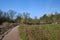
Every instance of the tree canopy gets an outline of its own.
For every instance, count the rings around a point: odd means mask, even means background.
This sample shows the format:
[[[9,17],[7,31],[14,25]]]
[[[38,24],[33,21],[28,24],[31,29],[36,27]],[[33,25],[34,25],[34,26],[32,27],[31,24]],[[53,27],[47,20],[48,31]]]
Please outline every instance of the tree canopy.
[[[39,18],[38,19],[36,15],[34,19],[30,17],[30,14],[28,12],[18,13],[17,12],[13,10],[8,10],[10,11],[5,12],[1,10],[0,11],[0,24],[2,24],[4,22],[14,22],[27,24],[39,24],[44,23],[42,24],[46,23],[49,24],[56,23],[60,23],[60,13],[56,12],[54,13],[56,14],[51,13],[53,14],[45,14],[41,17]],[[17,14],[17,15],[16,16],[16,14]],[[14,20],[14,18],[15,18],[15,19]]]

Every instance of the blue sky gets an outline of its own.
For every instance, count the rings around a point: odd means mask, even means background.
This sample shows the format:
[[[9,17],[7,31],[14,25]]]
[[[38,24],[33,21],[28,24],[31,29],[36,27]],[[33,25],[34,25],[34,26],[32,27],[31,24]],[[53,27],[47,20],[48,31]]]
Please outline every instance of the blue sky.
[[[4,11],[9,11],[7,10],[11,9],[18,12],[23,13],[21,12],[26,12],[30,13],[30,15],[33,19],[35,16],[40,17],[45,14],[47,13],[48,14],[49,13],[60,12],[60,0],[0,0],[0,9]]]

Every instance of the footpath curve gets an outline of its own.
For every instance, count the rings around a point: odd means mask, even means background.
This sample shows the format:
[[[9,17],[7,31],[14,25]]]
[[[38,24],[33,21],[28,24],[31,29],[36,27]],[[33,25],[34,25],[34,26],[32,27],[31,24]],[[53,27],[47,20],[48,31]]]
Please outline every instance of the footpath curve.
[[[20,37],[18,29],[19,26],[14,27],[6,36],[5,34],[5,37],[1,40],[20,40]]]

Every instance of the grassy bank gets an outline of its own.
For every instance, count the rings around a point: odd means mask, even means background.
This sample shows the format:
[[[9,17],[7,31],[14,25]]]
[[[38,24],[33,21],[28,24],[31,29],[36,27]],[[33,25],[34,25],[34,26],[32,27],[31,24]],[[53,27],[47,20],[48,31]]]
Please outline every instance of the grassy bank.
[[[60,40],[60,24],[47,24],[45,25],[19,25],[22,27],[19,27],[19,29],[20,35],[23,40]]]

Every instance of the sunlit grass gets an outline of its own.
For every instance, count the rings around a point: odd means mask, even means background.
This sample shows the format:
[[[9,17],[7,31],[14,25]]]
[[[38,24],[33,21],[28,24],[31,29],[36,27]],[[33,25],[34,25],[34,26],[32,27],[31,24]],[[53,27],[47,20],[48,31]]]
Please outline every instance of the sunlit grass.
[[[47,24],[45,25],[19,25],[23,28],[19,28],[19,31],[21,35],[20,35],[23,40],[28,40],[29,37],[29,40],[60,40],[60,24]],[[25,35],[25,33],[26,35],[28,31],[28,36]],[[26,31],[27,31],[27,32],[26,33]]]
[[[27,36],[25,35],[22,28],[20,27],[19,26],[19,31],[21,39],[24,40],[28,40]]]

